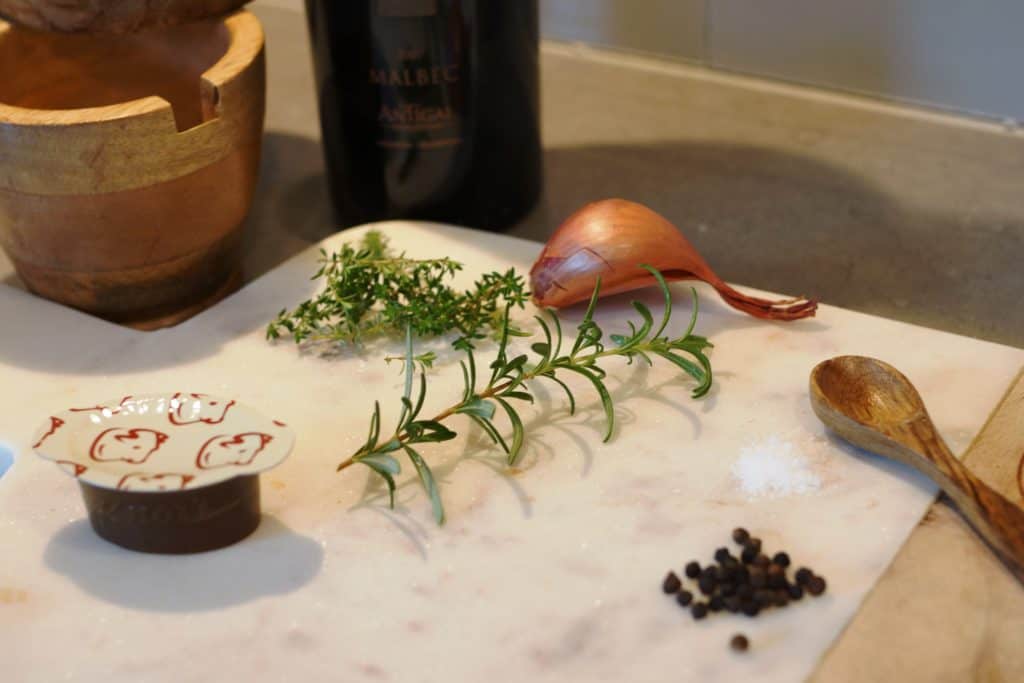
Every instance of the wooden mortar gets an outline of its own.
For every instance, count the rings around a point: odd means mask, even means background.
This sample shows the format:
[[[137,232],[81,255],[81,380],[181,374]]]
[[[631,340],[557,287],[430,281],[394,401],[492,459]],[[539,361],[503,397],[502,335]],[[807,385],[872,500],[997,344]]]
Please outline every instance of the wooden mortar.
[[[258,19],[244,10],[224,18],[123,36],[57,35],[0,24],[0,167],[0,243],[31,292],[118,322],[144,327],[168,325],[189,316],[230,285],[237,273],[240,228],[250,205],[258,169],[265,96],[264,35]]]

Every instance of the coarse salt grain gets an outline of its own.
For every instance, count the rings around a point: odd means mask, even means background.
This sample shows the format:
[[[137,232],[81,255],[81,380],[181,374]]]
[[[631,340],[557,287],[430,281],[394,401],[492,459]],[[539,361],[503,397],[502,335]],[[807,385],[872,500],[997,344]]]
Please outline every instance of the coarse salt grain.
[[[759,443],[742,448],[739,456],[732,466],[732,474],[742,492],[751,498],[774,498],[811,493],[821,488],[821,480],[810,468],[806,459],[798,452],[793,444],[773,435]]]

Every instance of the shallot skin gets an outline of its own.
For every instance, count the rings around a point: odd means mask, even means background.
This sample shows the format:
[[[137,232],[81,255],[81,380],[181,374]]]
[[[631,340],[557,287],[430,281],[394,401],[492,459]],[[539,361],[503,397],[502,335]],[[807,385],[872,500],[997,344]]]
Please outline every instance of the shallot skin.
[[[804,298],[771,301],[742,294],[721,280],[678,229],[664,217],[643,205],[623,199],[607,199],[586,205],[564,221],[546,244],[530,272],[531,286],[535,302],[540,306],[561,308],[589,299],[600,275],[601,281],[601,296],[655,285],[655,278],[641,264],[653,266],[668,280],[698,279],[710,283],[730,305],[760,319],[791,320],[814,316],[818,303]]]

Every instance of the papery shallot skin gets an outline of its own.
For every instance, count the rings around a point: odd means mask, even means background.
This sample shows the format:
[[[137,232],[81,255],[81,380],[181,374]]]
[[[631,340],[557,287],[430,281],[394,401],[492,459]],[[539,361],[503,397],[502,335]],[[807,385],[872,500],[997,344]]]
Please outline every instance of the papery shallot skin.
[[[546,244],[530,273],[533,296],[539,305],[559,308],[589,299],[599,275],[602,282],[602,294],[606,295],[655,284],[653,278],[639,264],[645,263],[663,272],[675,269],[678,265],[672,258],[681,250],[693,250],[692,246],[675,227],[660,215],[642,205],[622,199],[609,199],[585,205],[564,221]]]
[[[534,300],[539,306],[560,308],[589,299],[600,276],[602,296],[655,285],[657,280],[640,265],[648,265],[660,271],[667,280],[699,279],[712,285],[730,305],[753,316],[766,319],[791,320],[813,316],[817,306],[816,302],[802,298],[779,301],[771,301],[745,295],[732,288],[718,277],[679,230],[664,217],[643,205],[623,199],[607,199],[586,205],[570,216],[556,231],[545,246],[530,272]]]

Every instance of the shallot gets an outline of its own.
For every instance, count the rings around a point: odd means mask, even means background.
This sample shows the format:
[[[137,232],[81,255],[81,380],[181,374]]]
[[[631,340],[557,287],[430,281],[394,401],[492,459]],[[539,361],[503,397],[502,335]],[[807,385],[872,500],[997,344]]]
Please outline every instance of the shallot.
[[[603,296],[655,285],[657,280],[640,264],[648,265],[660,271],[667,280],[697,279],[710,284],[728,304],[757,318],[789,321],[814,316],[818,302],[803,297],[773,301],[746,295],[732,288],[716,275],[692,245],[671,222],[645,206],[622,199],[608,199],[586,205],[571,216],[560,226],[545,246],[530,272],[533,296],[538,305],[560,308],[589,299],[600,276]]]

